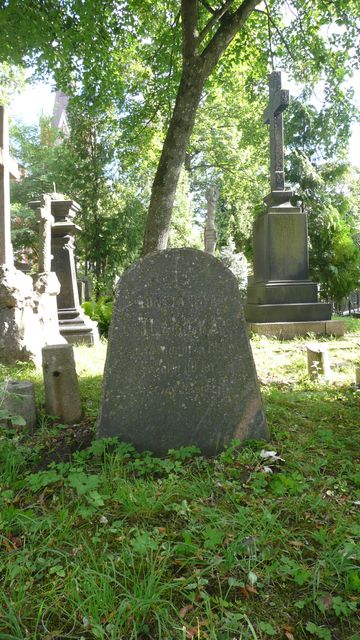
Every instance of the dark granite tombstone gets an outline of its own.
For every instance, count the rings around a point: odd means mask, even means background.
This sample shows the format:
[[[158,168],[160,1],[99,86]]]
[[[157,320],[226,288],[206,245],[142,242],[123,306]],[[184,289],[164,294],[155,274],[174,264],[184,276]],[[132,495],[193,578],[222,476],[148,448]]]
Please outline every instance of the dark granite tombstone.
[[[191,249],[172,249],[148,255],[131,266],[119,280],[110,333],[101,405],[97,428],[98,437],[116,436],[124,441],[133,443],[138,450],[150,450],[159,455],[165,455],[170,448],[197,445],[206,456],[216,454],[234,439],[268,438],[268,429],[260,397],[255,368],[247,334],[242,305],[235,277],[220,261],[200,251]]]
[[[307,224],[307,215],[298,207],[291,205],[292,192],[285,189],[282,111],[289,105],[289,92],[281,88],[281,73],[275,70],[270,76],[269,105],[264,114],[264,122],[270,125],[270,175],[271,193],[264,199],[268,210],[255,220],[253,228],[254,263],[254,276],[249,282],[245,315],[249,323],[254,323],[250,327],[262,334],[261,323],[301,323],[300,333],[304,333],[304,322],[327,322],[331,316],[331,306],[317,301],[317,285],[309,280]],[[316,325],[308,326],[308,331],[316,330]]]

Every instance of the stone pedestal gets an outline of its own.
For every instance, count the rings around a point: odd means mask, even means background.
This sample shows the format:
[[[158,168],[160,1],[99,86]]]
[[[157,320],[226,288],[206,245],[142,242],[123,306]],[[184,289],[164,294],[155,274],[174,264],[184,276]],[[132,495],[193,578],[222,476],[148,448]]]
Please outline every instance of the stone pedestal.
[[[60,284],[60,292],[57,298],[58,316],[60,333],[68,343],[82,343],[91,345],[97,342],[99,338],[97,324],[88,318],[84,313],[80,305],[78,290],[74,252],[75,247],[74,236],[81,229],[72,221],[80,208],[78,204],[71,200],[66,200],[59,194],[51,194],[51,213],[55,220],[52,229],[51,251],[52,255],[52,269],[56,274]],[[36,209],[40,204],[33,202],[31,206]]]
[[[264,323],[290,323],[325,322],[331,319],[331,304],[318,302],[317,285],[309,280],[308,261],[307,215],[298,208],[290,204],[291,192],[272,192],[266,200],[268,207],[267,212],[261,215],[255,220],[253,228],[254,263],[254,275],[249,281],[246,310],[246,319],[252,326]]]

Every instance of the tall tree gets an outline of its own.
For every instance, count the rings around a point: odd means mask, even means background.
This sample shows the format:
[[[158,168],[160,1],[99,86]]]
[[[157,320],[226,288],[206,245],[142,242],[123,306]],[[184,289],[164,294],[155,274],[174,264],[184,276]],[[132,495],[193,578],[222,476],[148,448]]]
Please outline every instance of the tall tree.
[[[177,184],[204,87],[220,60],[233,57],[251,59],[255,50],[262,51],[261,62],[253,66],[252,79],[265,78],[270,57],[278,65],[291,69],[294,77],[308,82],[310,88],[319,80],[324,80],[326,99],[337,102],[341,111],[347,108],[342,93],[342,85],[359,59],[360,43],[360,5],[358,0],[271,0],[263,3],[253,0],[181,0],[180,4],[174,0],[88,0],[57,0],[35,3],[30,0],[11,0],[5,4],[0,16],[0,26],[4,35],[0,43],[0,53],[3,59],[35,65],[42,74],[50,70],[54,75],[57,85],[66,91],[86,95],[87,103],[97,110],[112,101],[118,110],[119,138],[129,122],[137,120],[138,131],[159,121],[164,129],[164,140],[152,188],[144,241],[144,252],[164,247],[166,243]]]
[[[287,132],[288,150],[288,176],[292,184],[296,200],[301,203],[308,215],[310,246],[310,271],[315,281],[320,282],[322,297],[338,303],[353,290],[360,286],[360,212],[357,192],[360,176],[348,166],[347,157],[348,120],[344,122],[331,106],[319,110],[304,100],[301,100],[294,100],[289,111]],[[337,127],[337,137],[334,137],[334,127]]]

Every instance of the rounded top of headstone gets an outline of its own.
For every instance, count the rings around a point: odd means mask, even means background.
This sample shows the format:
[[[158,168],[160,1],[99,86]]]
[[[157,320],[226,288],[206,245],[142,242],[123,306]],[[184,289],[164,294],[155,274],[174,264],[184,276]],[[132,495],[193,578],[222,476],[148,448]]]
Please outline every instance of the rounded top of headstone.
[[[152,289],[156,284],[166,286],[167,281],[172,288],[180,288],[186,291],[187,286],[196,287],[196,282],[199,282],[199,294],[206,285],[216,288],[218,284],[222,287],[227,286],[238,292],[238,285],[235,276],[221,260],[201,250],[184,247],[182,248],[173,248],[151,253],[132,264],[119,279],[116,287],[124,287],[124,281],[136,281],[141,273],[146,275],[146,287]]]

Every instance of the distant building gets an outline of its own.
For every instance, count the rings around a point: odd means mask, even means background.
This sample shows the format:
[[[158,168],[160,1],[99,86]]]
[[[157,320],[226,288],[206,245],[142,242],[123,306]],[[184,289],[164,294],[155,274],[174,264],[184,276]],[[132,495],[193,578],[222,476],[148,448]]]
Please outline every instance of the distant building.
[[[69,98],[66,94],[61,91],[56,91],[53,110],[52,123],[54,127],[58,129],[66,136],[70,133],[67,117],[66,110]]]

